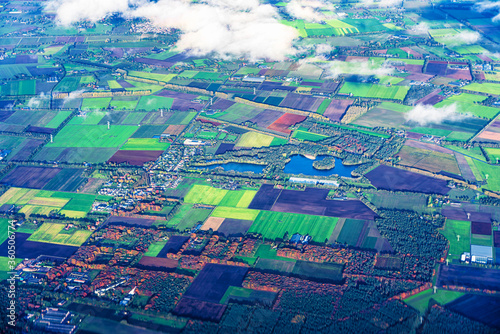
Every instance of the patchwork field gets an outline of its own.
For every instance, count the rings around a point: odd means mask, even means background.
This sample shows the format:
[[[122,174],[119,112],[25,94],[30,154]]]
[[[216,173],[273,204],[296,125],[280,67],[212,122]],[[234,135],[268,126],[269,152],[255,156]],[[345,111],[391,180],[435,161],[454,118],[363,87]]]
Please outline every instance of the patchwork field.
[[[73,148],[86,147],[101,147],[106,148],[119,147],[137,130],[137,126],[131,126],[117,125],[111,126],[109,130],[106,125],[66,125],[54,138],[53,143],[48,143],[45,147],[69,147]]]
[[[209,205],[218,205],[226,195],[228,192],[228,190],[216,188],[209,186],[195,184],[191,189],[185,197],[184,200],[187,203],[201,203]]]
[[[390,99],[399,100],[404,100],[409,90],[409,87],[403,86],[387,86],[364,83],[346,82],[339,91],[339,94],[343,94],[348,95],[352,94],[354,96],[370,98]]]
[[[314,241],[321,242],[329,238],[333,231],[338,220],[336,217],[331,217],[317,216],[289,213],[266,211],[261,211],[248,231],[250,233],[260,233],[264,238],[273,240],[276,239],[282,239],[287,234],[289,238],[296,233],[312,236]]]
[[[89,238],[93,231],[87,230],[77,230],[73,229],[65,230],[65,225],[56,223],[43,223],[28,239],[29,241],[46,242],[57,244],[67,245],[72,246],[80,246]]]

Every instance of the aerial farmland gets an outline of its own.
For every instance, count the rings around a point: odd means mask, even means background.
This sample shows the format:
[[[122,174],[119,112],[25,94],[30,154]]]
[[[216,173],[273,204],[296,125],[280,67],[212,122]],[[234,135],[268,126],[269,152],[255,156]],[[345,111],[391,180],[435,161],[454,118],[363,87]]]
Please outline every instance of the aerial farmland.
[[[496,1],[399,0],[159,1],[12,0],[0,2],[0,328],[2,333],[298,333],[499,333],[500,327],[500,4]]]

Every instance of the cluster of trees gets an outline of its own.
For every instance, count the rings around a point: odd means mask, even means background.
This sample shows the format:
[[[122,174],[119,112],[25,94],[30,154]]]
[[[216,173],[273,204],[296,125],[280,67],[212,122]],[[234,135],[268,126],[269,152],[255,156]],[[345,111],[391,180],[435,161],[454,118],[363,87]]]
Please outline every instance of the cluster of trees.
[[[387,299],[406,291],[412,290],[418,287],[417,283],[398,280],[385,280],[367,277],[356,279],[354,278],[348,279],[347,288],[344,292],[339,304],[339,308],[335,314],[335,318],[340,319],[352,316],[358,312],[372,307],[376,304],[381,304],[387,300]]]
[[[173,309],[177,301],[190,283],[189,279],[183,277],[179,277],[156,273],[155,275],[151,275],[145,282],[140,285],[141,291],[149,291],[155,293],[155,296],[149,301],[152,305],[151,309],[155,310],[159,312],[166,313]]]
[[[447,246],[447,241],[445,237],[438,232],[438,228],[442,227],[444,223],[444,217],[433,217],[421,216],[413,211],[380,209],[378,214],[382,217],[375,219],[377,227],[382,235],[387,238],[390,244],[396,252],[403,254],[410,254],[421,257],[430,257],[436,259],[440,259],[444,252]]]

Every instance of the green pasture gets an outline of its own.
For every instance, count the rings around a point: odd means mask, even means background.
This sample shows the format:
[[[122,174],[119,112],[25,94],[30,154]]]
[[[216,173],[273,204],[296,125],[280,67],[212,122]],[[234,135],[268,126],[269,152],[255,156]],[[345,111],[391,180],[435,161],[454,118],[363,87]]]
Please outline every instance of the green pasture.
[[[169,81],[176,76],[178,75],[176,74],[165,74],[155,73],[136,71],[129,71],[129,75],[132,76],[148,79],[153,80],[164,82],[168,82]]]
[[[496,95],[500,95],[500,83],[472,83],[463,87],[462,88],[462,89],[472,91],[488,94]]]
[[[119,147],[137,130],[137,126],[113,125],[108,129],[106,125],[66,125],[55,137],[52,143],[48,143],[45,147],[115,147]]]
[[[213,211],[211,216],[215,217],[224,218],[238,219],[243,220],[250,220],[254,221],[259,214],[259,210],[255,210],[243,208],[239,208],[218,206]]]
[[[224,197],[219,204],[220,206],[231,207],[243,208],[247,208],[250,204],[257,192],[258,191],[252,190],[239,190],[235,191],[229,191]]]
[[[216,188],[210,186],[202,185],[195,184],[187,194],[184,199],[184,203],[200,203],[210,205],[217,205],[221,202],[224,197],[228,192],[228,190]]]
[[[163,248],[167,242],[168,241],[159,241],[151,244],[148,248],[148,249],[146,253],[144,253],[144,256],[156,257]]]
[[[302,130],[295,130],[293,133],[292,138],[298,139],[300,140],[315,141],[319,141],[329,137],[328,136],[314,133]]]
[[[430,301],[433,300],[442,305],[449,303],[456,299],[463,296],[466,293],[455,291],[447,291],[439,288],[435,294],[433,289],[428,289],[408,298],[404,299],[404,302],[418,310],[421,314],[425,314],[429,306]]]
[[[81,109],[95,110],[106,109],[107,109],[112,99],[113,98],[109,98],[103,97],[105,98],[84,98],[83,100]]]
[[[267,135],[251,131],[244,133],[240,138],[237,143],[236,146],[241,147],[265,147],[269,146],[272,142],[274,138],[274,137]]]
[[[170,145],[170,143],[160,142],[159,143],[159,139],[153,138],[129,138],[125,144],[121,148],[121,150],[153,150],[163,151],[167,149]]]
[[[30,241],[34,241],[51,243],[67,245],[74,246],[80,246],[89,238],[93,231],[87,230],[75,230],[73,229],[69,231],[64,230],[65,226],[64,224],[52,223],[44,223],[27,239]]]
[[[448,240],[450,245],[448,253],[448,259],[454,259],[459,260],[462,253],[466,252],[470,252],[470,232],[471,224],[469,221],[465,221],[453,220],[447,219],[445,223],[444,229],[439,232]]]
[[[406,95],[410,88],[406,86],[389,86],[355,82],[345,82],[341,89],[339,90],[339,94],[351,94],[354,96],[369,98],[391,99],[400,100],[404,100]]]
[[[307,234],[313,237],[313,240],[317,242],[323,242],[329,238],[337,224],[338,218],[334,217],[317,216],[291,213],[286,213],[270,211],[261,211],[247,233],[259,233],[266,239],[273,239],[283,238],[287,231],[290,238],[295,233],[299,233],[303,235]]]

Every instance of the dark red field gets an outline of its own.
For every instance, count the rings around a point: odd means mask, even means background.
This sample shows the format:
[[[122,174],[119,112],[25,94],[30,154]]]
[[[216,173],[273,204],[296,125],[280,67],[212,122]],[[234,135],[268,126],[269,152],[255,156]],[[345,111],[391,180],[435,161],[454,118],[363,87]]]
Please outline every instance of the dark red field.
[[[218,322],[221,318],[226,308],[226,305],[216,303],[212,303],[198,300],[193,298],[183,297],[178,303],[172,312],[174,314],[179,316],[195,318],[196,319],[212,321]]]
[[[494,240],[494,247],[500,248],[500,231],[495,231],[493,232]]]
[[[223,111],[235,104],[235,102],[228,100],[220,98],[211,106],[210,105],[210,109]]]
[[[272,208],[272,211],[297,213],[301,214],[320,215],[335,217],[362,219],[374,219],[376,215],[373,211],[368,208],[365,204],[358,200],[348,200],[344,201],[334,200],[311,200],[306,197],[298,196],[294,194],[291,196],[282,193]]]
[[[55,256],[60,257],[70,257],[74,253],[75,253],[78,248],[79,247],[63,245],[41,242],[30,241],[26,240],[30,237],[30,234],[24,233],[16,233],[16,258],[35,258],[41,255]],[[8,239],[0,245],[0,256],[7,257],[8,245]]]
[[[474,320],[487,324],[488,326],[495,327],[500,329],[500,298],[495,296],[489,296],[473,294],[467,294],[447,304],[446,307],[451,310]]]
[[[41,145],[45,144],[42,140],[30,139],[25,144],[20,151],[19,151],[10,159],[8,160],[12,160],[23,161],[28,160],[30,157],[33,151]]]
[[[482,289],[486,289],[500,291],[500,275],[498,275],[498,270],[476,267],[456,265],[441,265],[440,267],[438,280],[436,286],[441,287],[447,285],[461,286],[469,288]]]
[[[221,299],[229,286],[233,286],[240,287],[249,268],[244,267],[215,264],[209,264],[205,265],[185,293],[183,297],[189,297],[198,300],[213,303],[218,303]]]
[[[333,99],[329,106],[327,108],[323,115],[328,118],[335,121],[340,121],[348,108],[350,106],[353,104],[354,100],[345,99],[341,99],[339,100]]]
[[[256,195],[249,206],[250,209],[265,210],[271,210],[274,203],[280,194],[282,190],[280,189],[276,189],[273,185],[263,184],[260,188]]]
[[[260,127],[266,128],[268,127],[274,122],[282,116],[285,114],[279,111],[271,110],[265,109],[267,110],[265,110],[261,112],[253,118],[249,120],[251,122],[256,124]]]
[[[0,183],[18,187],[41,189],[53,178],[62,171],[62,168],[40,167],[33,167],[17,166],[2,179]]]
[[[184,125],[169,125],[165,131],[163,133],[171,135],[176,136],[180,135],[186,126]]]
[[[491,223],[475,222],[475,221],[471,223],[471,233],[474,234],[487,235],[491,235],[492,231]]]
[[[233,150],[235,144],[223,143],[221,143],[217,150],[215,154],[224,154],[225,152]]]
[[[447,64],[445,63],[428,62],[425,73],[427,74],[444,76],[446,73],[447,68]]]
[[[484,212],[474,212],[470,210],[467,210],[463,208],[456,208],[448,207],[441,210],[441,214],[449,219],[457,220],[472,220],[476,222],[488,223],[491,224],[491,214]],[[470,215],[470,219],[468,217],[468,212]]]
[[[234,219],[226,218],[220,226],[216,232],[223,234],[227,237],[244,236],[252,224],[254,222],[250,220],[246,220]]]
[[[411,172],[392,167],[381,165],[376,168],[365,175],[376,188],[394,191],[408,191],[446,195],[450,190],[445,180],[441,180]]]
[[[165,257],[169,253],[177,253],[182,247],[189,239],[190,238],[186,236],[182,236],[174,235],[175,236],[171,236],[165,245],[158,254],[157,257]]]
[[[286,107],[301,110],[315,112],[321,104],[324,99],[322,98],[318,98],[311,96],[293,93],[289,93],[285,99],[281,102],[280,107]]]
[[[446,77],[452,78],[458,80],[472,80],[472,77],[470,71],[467,69],[462,69],[464,70],[458,69],[448,69],[447,72]]]
[[[271,130],[278,131],[284,133],[289,134],[292,132],[288,128],[291,126],[301,122],[305,120],[306,116],[297,115],[288,113],[286,113],[279,118],[269,126],[267,128]]]
[[[191,102],[197,99],[197,95],[190,94],[167,90],[163,89],[154,95],[173,98],[175,99],[171,108],[173,110],[184,111],[188,111],[192,109],[198,111],[202,109],[204,104],[195,102]]]
[[[161,151],[137,150],[119,150],[106,162],[121,163],[127,163],[131,165],[140,166],[147,162],[154,161],[164,152]]]
[[[438,103],[445,99],[445,96],[441,95],[437,95],[442,91],[439,89],[436,90],[432,92],[428,95],[418,100],[415,104],[420,104],[433,105]]]
[[[164,258],[145,256],[143,256],[139,262],[138,265],[144,267],[152,267],[162,269],[174,269],[178,266],[178,261],[176,260]]]

